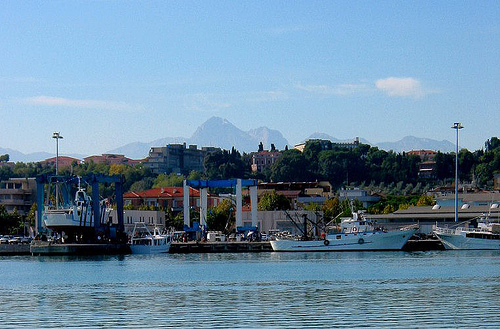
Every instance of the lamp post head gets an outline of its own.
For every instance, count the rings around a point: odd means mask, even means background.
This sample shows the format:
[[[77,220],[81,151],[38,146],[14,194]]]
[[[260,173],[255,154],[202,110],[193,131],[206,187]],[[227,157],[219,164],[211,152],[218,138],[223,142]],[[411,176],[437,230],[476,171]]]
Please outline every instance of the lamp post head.
[[[457,122],[453,124],[455,125],[450,128],[457,129],[457,130],[460,129],[465,128],[459,123]]]
[[[62,139],[63,138],[60,134],[60,132],[54,132],[52,138],[58,139]]]

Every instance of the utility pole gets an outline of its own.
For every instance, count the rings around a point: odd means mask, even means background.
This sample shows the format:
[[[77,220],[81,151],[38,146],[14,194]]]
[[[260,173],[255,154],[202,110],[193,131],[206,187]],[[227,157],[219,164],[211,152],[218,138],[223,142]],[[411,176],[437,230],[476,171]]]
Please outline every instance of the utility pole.
[[[64,138],[60,135],[60,132],[54,132],[52,138],[56,139],[56,176],[58,176],[58,145],[59,139],[60,139]],[[58,207],[58,197],[59,199],[58,190],[58,184],[56,181],[56,210]]]
[[[456,122],[455,122],[453,127],[450,128],[455,129],[456,129],[456,147],[455,168],[455,222],[459,221],[458,220],[458,162],[459,142],[459,130],[463,128],[464,128],[460,123]]]

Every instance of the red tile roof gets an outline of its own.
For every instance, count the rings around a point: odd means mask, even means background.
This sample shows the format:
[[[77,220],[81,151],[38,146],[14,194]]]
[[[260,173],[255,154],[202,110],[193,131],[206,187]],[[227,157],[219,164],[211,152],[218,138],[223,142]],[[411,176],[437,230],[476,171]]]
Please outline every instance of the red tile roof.
[[[167,198],[180,197],[184,197],[184,192],[183,187],[165,187],[161,188],[156,188],[139,192],[128,192],[123,195],[123,198],[129,198],[127,199],[136,198]],[[189,193],[190,197],[199,197],[201,192],[189,186]]]

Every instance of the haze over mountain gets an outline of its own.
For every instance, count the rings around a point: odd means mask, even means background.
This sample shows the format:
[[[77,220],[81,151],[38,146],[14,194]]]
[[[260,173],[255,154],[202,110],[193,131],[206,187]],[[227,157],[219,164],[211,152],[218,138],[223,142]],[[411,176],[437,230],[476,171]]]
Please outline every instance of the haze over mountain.
[[[151,147],[156,146],[164,146],[170,143],[185,143],[188,145],[197,145],[199,148],[208,146],[212,146],[230,150],[233,146],[240,152],[247,152],[257,151],[261,140],[265,148],[269,148],[272,142],[279,149],[284,149],[288,142],[279,131],[270,129],[266,127],[262,127],[245,132],[235,126],[227,120],[217,117],[212,117],[200,126],[198,128],[191,137],[187,138],[180,137],[160,139],[145,143],[137,142],[125,145],[119,148],[111,150],[107,153],[116,153],[123,154],[129,157],[138,159],[146,157]]]
[[[407,136],[402,139],[398,141],[394,142],[381,142],[376,145],[381,149],[388,150],[392,150],[396,152],[401,152],[406,151],[427,149],[432,150],[444,152],[452,152],[456,150],[456,145],[446,140],[439,141],[431,139],[425,138],[420,138],[412,136]]]
[[[352,143],[355,139],[356,138],[346,139],[339,139],[329,135],[325,133],[321,133],[317,132],[309,136],[307,139],[320,139],[329,140],[335,143]],[[358,137],[360,142],[364,144],[373,145],[372,143],[367,140],[363,138]]]
[[[217,117],[212,117],[200,126],[191,137],[168,137],[146,142],[133,142],[107,152],[106,153],[122,154],[133,159],[139,159],[147,157],[151,146],[163,146],[174,143],[196,144],[198,148],[209,146],[218,147],[229,150],[233,147],[239,151],[247,153],[257,151],[259,143],[263,143],[265,149],[269,149],[272,143],[279,150],[283,150],[285,146],[292,147],[279,131],[264,127],[243,131],[225,119]],[[452,152],[456,146],[447,140],[440,141],[412,136],[408,136],[396,142],[386,142],[374,144],[365,139],[360,137],[361,143],[377,146],[381,149],[399,152],[414,150],[427,149],[445,152]],[[0,148],[0,154],[9,154],[12,162],[34,162],[55,156],[53,153],[41,152],[26,154],[7,148]],[[353,142],[355,137],[345,140],[341,140],[324,133],[317,132],[311,135],[306,139],[327,139],[333,142]],[[89,155],[73,154],[60,154],[82,159]]]
[[[43,152],[36,152],[27,154],[8,148],[4,148],[0,147],[0,155],[9,154],[10,162],[23,162],[25,163],[42,161],[49,158],[55,157],[55,153]],[[81,154],[59,154],[62,155],[67,156],[79,159],[83,159],[85,156]]]
[[[439,151],[444,152],[451,152],[455,151],[456,145],[446,140],[440,141],[427,138],[420,138],[413,136],[407,136],[398,141],[392,142],[382,142],[374,144],[363,138],[359,138],[360,143],[371,145],[387,151],[391,150],[397,153],[405,152],[413,150],[422,150],[422,149]],[[324,133],[314,133],[307,139],[323,139],[330,140],[337,143],[351,143],[356,139],[354,138],[341,140]]]

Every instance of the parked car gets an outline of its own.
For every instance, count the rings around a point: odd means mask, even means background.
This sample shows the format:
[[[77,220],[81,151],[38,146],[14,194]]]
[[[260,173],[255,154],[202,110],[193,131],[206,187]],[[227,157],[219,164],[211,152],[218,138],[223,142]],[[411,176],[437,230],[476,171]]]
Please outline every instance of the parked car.
[[[10,237],[8,236],[2,236],[4,237],[0,238],[0,244],[8,244],[9,242]]]
[[[21,237],[20,239],[20,243],[25,244],[30,244],[32,242],[32,238],[30,237]]]
[[[20,243],[20,239],[22,239],[18,236],[15,236],[11,238],[8,241],[9,244],[18,244]]]

